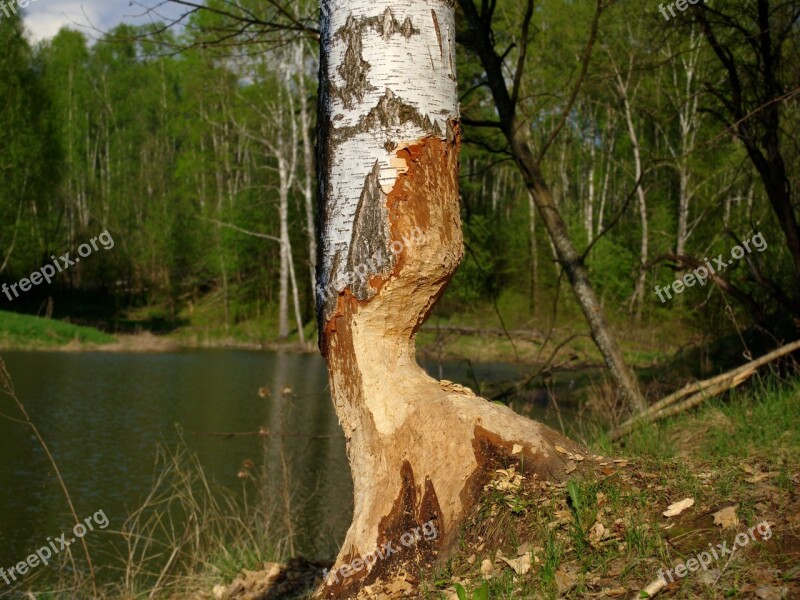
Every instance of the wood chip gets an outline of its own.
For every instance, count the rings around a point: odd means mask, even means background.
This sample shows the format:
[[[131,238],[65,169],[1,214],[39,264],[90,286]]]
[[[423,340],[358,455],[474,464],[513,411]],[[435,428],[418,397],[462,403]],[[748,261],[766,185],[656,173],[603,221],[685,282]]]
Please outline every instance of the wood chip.
[[[693,506],[694,504],[694,498],[686,498],[678,502],[671,504],[663,514],[666,517],[671,517],[676,516],[680,514],[685,510]]]

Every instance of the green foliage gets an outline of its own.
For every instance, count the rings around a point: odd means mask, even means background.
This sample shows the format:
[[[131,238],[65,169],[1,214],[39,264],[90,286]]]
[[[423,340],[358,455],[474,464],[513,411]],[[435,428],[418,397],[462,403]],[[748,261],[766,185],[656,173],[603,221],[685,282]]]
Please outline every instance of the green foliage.
[[[117,27],[92,46],[81,32],[66,29],[32,49],[26,41],[19,16],[0,19],[0,258],[2,280],[11,283],[30,273],[52,254],[64,254],[108,227],[119,241],[113,251],[85,262],[42,293],[61,299],[81,290],[105,299],[114,310],[156,305],[175,323],[206,297],[219,303],[220,331],[273,316],[278,294],[280,263],[277,243],[220,227],[218,220],[260,234],[279,235],[275,142],[293,137],[302,156],[301,131],[288,127],[288,116],[299,107],[301,80],[313,116],[316,66],[308,48],[302,72],[288,73],[286,49],[248,38],[249,53],[240,54],[234,43],[213,47],[217,32],[231,29],[222,12],[194,11],[184,31],[162,31],[158,24]],[[761,231],[770,244],[766,253],[751,257],[770,285],[759,284],[746,261],[732,266],[724,276],[766,312],[786,320],[787,309],[770,291],[772,285],[792,291],[797,285],[783,231],[767,200],[764,185],[744,149],[715,117],[719,102],[706,88],[720,83],[718,60],[689,18],[664,25],[653,8],[642,0],[610,5],[603,15],[587,78],[557,137],[552,138],[575,81],[575,59],[583,53],[593,12],[592,4],[547,0],[536,4],[518,107],[521,123],[529,127],[535,149],[552,142],[540,166],[579,253],[607,227],[611,227],[586,255],[591,279],[613,322],[625,320],[640,269],[643,228],[635,189],[634,146],[624,109],[627,102],[642,161],[649,244],[642,314],[688,321],[715,335],[726,326],[729,298],[710,286],[690,288],[677,300],[662,305],[650,290],[675,278],[675,265],[657,258],[677,248],[682,172],[690,199],[685,254],[699,258],[728,252],[737,240]],[[557,318],[566,323],[582,318],[561,274],[540,214],[530,212],[529,195],[497,129],[466,126],[460,164],[465,258],[437,310],[446,317],[472,306],[476,315],[497,303],[504,318],[527,327],[557,300]],[[301,180],[308,174],[299,159],[289,197],[289,230],[304,322],[313,322],[314,298],[307,267],[311,261]],[[463,114],[470,119],[495,120],[498,111],[476,57],[460,45],[456,48]],[[516,65],[524,3],[500,0],[492,19],[497,47],[507,48],[506,65]],[[798,153],[787,135],[781,145],[796,206]],[[795,102],[779,105],[782,130],[795,131],[800,115]],[[241,9],[270,15],[276,9],[257,0],[247,0]],[[785,53],[779,77],[796,72],[796,54]],[[692,116],[693,147],[683,149],[682,126]],[[726,2],[719,8],[740,17],[747,8]],[[297,10],[312,15],[317,5],[303,0]],[[748,64],[750,48],[736,48],[736,58]],[[23,310],[36,310],[44,298],[32,297]],[[178,45],[190,48],[181,54],[163,51]],[[746,324],[748,316],[738,309],[738,323]],[[229,5],[215,0],[209,4],[228,10]],[[720,39],[739,34],[730,27]],[[629,83],[624,94],[617,78]]]
[[[493,238],[494,234],[488,218],[481,215],[476,215],[463,225],[466,250],[465,257],[449,288],[449,299],[457,302],[470,303],[494,297],[502,284],[500,275],[498,271],[500,264],[496,250],[497,241]]]
[[[474,589],[471,598],[474,600],[489,600],[489,582],[484,580],[480,586]],[[459,600],[468,600],[469,597],[464,587],[460,584],[455,584],[455,587]]]

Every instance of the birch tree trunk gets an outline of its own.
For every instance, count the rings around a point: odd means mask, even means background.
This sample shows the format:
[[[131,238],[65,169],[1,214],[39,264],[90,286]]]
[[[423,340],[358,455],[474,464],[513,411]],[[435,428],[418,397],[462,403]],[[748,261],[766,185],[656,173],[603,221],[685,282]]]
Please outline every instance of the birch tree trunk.
[[[317,256],[316,231],[314,211],[313,207],[314,201],[314,167],[313,144],[311,138],[311,113],[307,96],[305,65],[306,47],[304,41],[299,43],[296,53],[296,63],[300,112],[300,122],[303,150],[303,162],[304,172],[302,180],[302,193],[304,200],[309,253],[309,263],[311,290],[315,288]]]
[[[679,144],[677,148],[667,140],[669,151],[675,159],[679,178],[679,198],[676,252],[681,256],[685,254],[686,244],[690,235],[689,222],[690,203],[695,193],[690,186],[692,175],[690,164],[691,156],[695,149],[701,116],[699,109],[699,82],[701,78],[698,74],[700,51],[697,45],[697,35],[693,30],[689,39],[690,52],[681,54],[680,61],[683,73],[679,72],[676,60],[671,63],[672,85],[672,93],[668,92],[677,111],[679,119]]]
[[[491,472],[502,463],[550,479],[566,478],[565,461],[553,445],[576,449],[575,445],[550,429],[515,414],[511,409],[483,400],[460,386],[430,378],[415,360],[415,336],[455,271],[463,255],[458,186],[460,130],[456,90],[453,0],[322,0],[319,138],[320,257],[317,274],[317,299],[321,350],[328,364],[332,398],[345,434],[354,487],[354,517],[337,560],[315,596],[328,598],[409,597],[413,584],[407,581],[453,541],[465,516],[474,507]],[[417,535],[425,525],[436,537]],[[416,539],[409,548],[404,541],[406,532]]]
[[[637,309],[637,316],[641,316],[647,272],[644,268],[648,261],[649,249],[649,227],[646,194],[642,184],[643,166],[639,138],[633,120],[633,113],[631,104],[636,96],[638,85],[631,91],[634,63],[631,55],[627,72],[627,78],[623,80],[620,70],[614,66],[616,81],[633,153],[634,163],[634,173],[641,227],[640,266],[635,289],[630,301],[630,309]]]
[[[588,142],[590,150],[588,181],[588,192],[584,212],[584,226],[587,236],[587,244],[591,244],[593,240],[594,215],[593,215],[595,192],[595,173],[596,151],[596,138],[597,134],[596,119],[595,115],[590,112],[590,117],[592,124],[590,130],[590,138]]]
[[[537,293],[539,279],[538,266],[538,246],[536,232],[536,204],[533,194],[527,190],[528,203],[529,223],[530,263],[530,276],[529,305],[534,312],[534,316],[538,316],[538,310]]]

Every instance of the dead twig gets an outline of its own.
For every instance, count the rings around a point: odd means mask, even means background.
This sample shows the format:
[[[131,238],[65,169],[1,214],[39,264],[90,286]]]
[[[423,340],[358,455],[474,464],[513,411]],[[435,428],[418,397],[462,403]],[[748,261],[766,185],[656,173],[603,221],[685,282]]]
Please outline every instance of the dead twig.
[[[706,380],[692,383],[652,405],[646,410],[630,419],[612,431],[610,437],[612,441],[625,436],[641,426],[685,411],[701,403],[706,399],[720,394],[738,386],[756,373],[758,368],[800,349],[800,339],[775,350],[757,359],[730,371]]]

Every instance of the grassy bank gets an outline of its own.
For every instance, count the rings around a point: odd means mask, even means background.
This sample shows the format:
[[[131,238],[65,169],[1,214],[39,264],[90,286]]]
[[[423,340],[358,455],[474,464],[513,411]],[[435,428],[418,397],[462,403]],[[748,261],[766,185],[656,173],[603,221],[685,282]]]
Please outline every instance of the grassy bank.
[[[55,349],[73,344],[84,346],[97,346],[116,343],[116,338],[93,328],[73,325],[66,322],[0,311],[0,350],[16,349],[23,350]]]
[[[755,383],[749,390],[710,402],[699,410],[637,431],[620,447],[609,444],[601,434],[591,445],[591,454],[574,459],[576,470],[565,484],[549,484],[499,472],[463,533],[457,550],[438,572],[426,574],[424,598],[456,598],[456,585],[489,599],[648,597],[640,591],[659,580],[659,571],[673,569],[659,595],[666,598],[800,598],[800,536],[800,379],[783,384],[770,378]],[[705,569],[689,561],[711,547],[738,545],[733,554],[708,561]],[[663,516],[669,504],[690,498],[694,505],[672,518]],[[674,568],[683,563],[695,568],[682,577],[676,576]],[[748,531],[765,522],[751,536]]]

